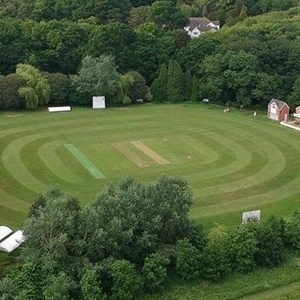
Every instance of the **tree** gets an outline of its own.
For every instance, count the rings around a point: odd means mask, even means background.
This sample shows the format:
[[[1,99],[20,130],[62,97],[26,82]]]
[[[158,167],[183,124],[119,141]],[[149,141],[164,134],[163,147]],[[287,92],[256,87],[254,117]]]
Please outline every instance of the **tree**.
[[[171,1],[165,0],[167,1],[156,1],[151,4],[149,14],[150,20],[157,24],[159,26],[169,28],[182,28],[186,25],[187,21],[187,19],[175,5]]]
[[[163,102],[167,100],[167,94],[168,74],[168,70],[166,64],[162,64],[161,69],[160,67],[159,75],[155,82],[153,82],[153,85],[151,89],[155,100],[159,102]]]
[[[193,78],[190,72],[191,71],[186,71],[188,72],[184,73],[184,99],[185,101],[189,101],[191,99],[192,85],[192,78]]]
[[[300,213],[297,209],[292,215],[289,221],[287,222],[286,229],[285,237],[289,246],[290,246],[297,251],[300,251]]]
[[[228,253],[227,251],[228,247],[228,234],[225,228],[221,226],[217,226],[211,230],[208,236],[208,240],[207,244],[204,249],[202,262],[203,260],[203,274],[204,278],[214,281],[220,280],[226,277],[230,272],[230,263]]]
[[[45,300],[66,300],[71,299],[69,293],[72,287],[72,283],[70,278],[63,272],[60,272],[59,274],[55,276],[51,276],[48,283],[45,288],[43,294]]]
[[[193,75],[192,80],[192,84],[190,97],[190,101],[194,102],[198,102],[199,100],[199,82],[195,75]]]
[[[16,74],[22,77],[26,82],[26,86],[20,87],[18,91],[20,95],[25,98],[26,104],[26,109],[33,109],[46,104],[49,102],[50,94],[50,87],[48,81],[39,70],[30,65],[26,64],[18,64],[16,70]]]
[[[101,1],[94,2],[94,6],[92,11],[92,15],[97,17],[100,23],[104,24],[105,23],[125,23],[128,21],[130,9],[131,9],[130,1],[128,0],[119,1],[117,0],[99,0]]]
[[[142,287],[142,278],[137,272],[133,264],[126,260],[117,260],[112,263],[109,273],[112,279],[113,284],[112,289],[112,299],[117,300],[127,300],[136,299],[140,295]]]
[[[295,81],[293,85],[293,91],[291,95],[289,97],[289,104],[293,110],[294,109],[299,105],[300,105],[300,75]]]
[[[228,243],[229,245],[228,250],[231,267],[232,270],[237,272],[244,273],[249,272],[253,270],[255,266],[255,261],[254,257],[257,250],[257,244],[258,242],[253,232],[249,231],[247,225],[241,225],[236,229],[230,232],[228,237],[229,241]]]
[[[133,7],[130,12],[130,17],[129,22],[131,26],[136,27],[148,21],[147,20],[147,19],[149,12],[150,7],[148,6],[139,6],[137,7]]]
[[[174,61],[170,60],[168,68],[168,72],[167,93],[167,97],[168,101],[173,102],[180,102],[184,100],[184,79],[182,71],[180,66],[177,61]]]
[[[7,276],[0,280],[0,299],[3,300],[14,300],[19,292],[19,289],[15,281],[11,277]]]
[[[187,280],[195,279],[199,277],[200,277],[201,272],[201,268],[202,258],[199,250],[194,246],[190,243],[188,239],[182,239],[177,242],[176,247],[176,271],[177,273],[182,279]]]
[[[21,21],[15,18],[0,18],[0,41],[1,39],[0,48],[1,57],[0,64],[0,73],[7,75],[15,71],[15,66],[20,62],[24,61],[27,50],[28,44],[26,40],[23,35]]]
[[[44,195],[46,202],[36,208],[24,224],[24,233],[26,237],[26,242],[22,252],[23,259],[27,262],[33,262],[38,265],[49,274],[56,274],[60,271],[67,272],[75,272],[74,267],[74,261],[73,257],[78,250],[79,246],[78,228],[81,220],[81,209],[77,199],[70,197],[65,197],[58,188],[49,188],[46,194]]]
[[[103,55],[98,58],[94,58],[90,56],[86,56],[82,61],[82,65],[77,75],[71,76],[71,81],[75,91],[75,104],[87,104],[92,102],[92,96],[99,95],[103,95],[109,99],[116,93],[118,84],[119,75],[113,57]]]
[[[25,48],[27,49],[25,58],[28,63],[41,69],[53,73],[60,72],[66,74],[73,74],[78,70],[84,49],[88,41],[91,28],[86,24],[76,23],[68,21],[59,21],[55,20],[38,22],[31,20],[24,20],[22,23],[22,33],[27,43]]]
[[[169,259],[158,253],[154,253],[145,258],[144,264],[142,270],[142,276],[144,284],[144,288],[148,291],[151,292],[155,292],[161,289],[165,284],[168,278],[167,271],[167,266],[170,262]]]
[[[70,100],[70,88],[71,90],[70,83],[70,79],[67,75],[60,73],[45,73],[45,75],[48,80],[50,87],[51,91],[50,96],[49,103],[53,105],[68,105]]]
[[[37,263],[33,262],[27,262],[22,265],[20,270],[15,275],[13,272],[13,280],[16,284],[19,291],[18,296],[14,299],[19,300],[27,299],[38,300],[42,300],[42,294],[41,292],[45,283],[45,278],[48,274],[42,270],[41,266]]]
[[[258,2],[258,6],[260,10],[264,13],[271,11],[280,10],[286,10],[294,6],[294,1],[292,0],[281,1],[279,0],[259,0]]]
[[[86,46],[86,53],[94,57],[98,57],[102,55],[113,56],[118,66],[120,72],[124,73],[135,68],[133,68],[136,57],[133,53],[135,45],[135,34],[133,30],[130,26],[123,23],[117,23],[108,24],[107,25],[95,26],[92,30],[90,35],[89,40]]]
[[[16,74],[10,74],[6,76],[0,76],[0,109],[17,109],[24,108],[25,106],[25,102],[18,92],[18,90],[26,85],[26,81],[20,76]]]
[[[249,228],[254,234],[258,242],[257,245],[257,250],[254,256],[256,264],[263,267],[272,267],[277,266],[283,263],[285,259],[286,255],[283,242],[285,227],[283,220],[272,216],[265,221],[258,223],[251,223]]]
[[[82,277],[80,281],[81,292],[83,299],[84,300],[106,300],[107,296],[103,293],[100,280],[97,278],[97,274],[95,270],[91,269],[87,269],[89,270],[86,270]]]
[[[157,251],[165,245],[169,244],[174,245],[178,239],[183,238],[188,229],[189,221],[187,214],[192,201],[192,197],[191,192],[185,180],[174,177],[161,177],[156,182],[149,185],[144,185],[137,181],[131,178],[124,179],[120,184],[119,188],[110,187],[102,191],[95,200],[87,205],[84,209],[84,221],[87,225],[84,226],[84,244],[87,250],[88,256],[91,261],[97,261],[111,256],[120,259],[126,259],[139,265],[141,265],[146,257],[152,253]]]
[[[129,104],[130,104],[132,100],[130,98],[130,90],[133,85],[134,81],[134,79],[131,75],[127,73],[128,74],[122,75],[119,78],[117,92],[116,96],[119,103],[123,103],[124,105]]]
[[[145,78],[139,73],[135,71],[129,71],[127,74],[131,76],[133,79],[134,80],[132,86],[131,84],[130,89],[129,94],[130,92],[130,98],[134,100],[139,99],[146,99],[149,87],[147,86]]]

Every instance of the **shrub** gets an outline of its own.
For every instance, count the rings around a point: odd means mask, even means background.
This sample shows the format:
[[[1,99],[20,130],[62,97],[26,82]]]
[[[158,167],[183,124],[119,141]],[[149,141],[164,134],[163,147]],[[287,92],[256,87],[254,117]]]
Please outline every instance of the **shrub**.
[[[142,270],[144,285],[145,289],[150,292],[154,292],[160,290],[164,285],[168,278],[166,266],[169,264],[169,259],[158,253],[154,253],[154,254],[149,255],[145,260]]]

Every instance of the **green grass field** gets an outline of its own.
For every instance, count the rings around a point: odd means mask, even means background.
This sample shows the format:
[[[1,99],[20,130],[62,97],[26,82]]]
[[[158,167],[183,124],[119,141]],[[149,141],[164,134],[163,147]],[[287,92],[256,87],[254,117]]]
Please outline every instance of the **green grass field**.
[[[300,205],[300,132],[280,126],[277,122],[269,120],[261,113],[255,117],[250,113],[235,111],[224,113],[222,109],[203,105],[156,105],[152,104],[123,108],[114,108],[98,111],[85,108],[75,108],[72,112],[51,114],[46,111],[32,112],[0,112],[0,225],[19,226],[24,218],[31,201],[51,184],[58,184],[69,194],[78,196],[83,203],[93,199],[99,190],[109,183],[115,183],[125,176],[132,175],[145,182],[153,181],[160,175],[179,175],[186,178],[194,193],[194,203],[190,214],[191,218],[208,225],[218,222],[231,225],[240,223],[242,211],[261,208],[263,216],[273,214],[286,216]]]

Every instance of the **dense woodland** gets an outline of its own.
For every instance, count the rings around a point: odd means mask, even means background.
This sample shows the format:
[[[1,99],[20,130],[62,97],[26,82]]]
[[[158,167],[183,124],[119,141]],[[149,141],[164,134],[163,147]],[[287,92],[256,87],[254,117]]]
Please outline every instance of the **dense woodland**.
[[[300,12],[299,1],[293,0],[280,1],[276,0],[226,0],[212,1],[208,0],[122,1],[101,0],[96,1],[40,0],[35,1],[21,0],[2,0],[0,4],[0,88],[0,109],[27,108],[31,109],[47,104],[63,104],[82,105],[91,103],[91,95],[106,95],[108,105],[121,104],[128,104],[139,98],[162,102],[200,101],[205,97],[216,103],[229,105],[242,106],[256,105],[263,106],[273,97],[288,101],[292,107],[299,104],[300,84],[299,36]],[[223,26],[219,32],[206,34],[197,39],[190,39],[183,29],[190,16],[205,16],[213,20],[219,20]]]
[[[300,212],[295,212],[288,221],[275,217],[271,217],[260,222],[251,221],[231,229],[218,225],[207,232],[200,224],[196,224],[189,220],[188,213],[193,201],[192,192],[184,179],[172,177],[161,177],[156,182],[145,185],[132,178],[123,179],[117,187],[111,186],[102,191],[94,200],[81,207],[77,198],[65,195],[58,187],[51,187],[44,195],[40,195],[33,203],[23,226],[26,240],[21,250],[21,264],[7,270],[0,281],[0,300],[65,300],[70,299],[101,300],[105,299],[122,300],[140,299],[146,294],[159,292],[172,279],[187,280],[204,280],[212,282],[223,280],[231,274],[246,274],[257,268],[268,268],[280,265],[285,262],[289,253],[300,250]]]

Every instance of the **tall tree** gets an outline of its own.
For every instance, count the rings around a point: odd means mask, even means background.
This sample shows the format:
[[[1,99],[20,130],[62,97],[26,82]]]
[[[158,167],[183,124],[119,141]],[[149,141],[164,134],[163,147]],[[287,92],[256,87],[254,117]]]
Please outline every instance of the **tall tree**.
[[[193,102],[198,102],[199,100],[199,82],[196,76],[194,75],[193,74],[192,80],[192,84],[190,98],[189,100]]]
[[[167,97],[168,101],[173,102],[179,102],[184,100],[184,80],[183,73],[180,66],[176,60],[174,61],[171,60],[169,63],[168,70],[168,74],[167,93]]]
[[[116,93],[118,85],[119,76],[115,62],[113,57],[103,55],[98,58],[94,58],[90,56],[86,56],[82,61],[82,65],[77,75],[72,75],[71,80],[76,92],[75,96],[75,100],[77,104],[87,104],[92,102],[92,96],[102,95],[108,98],[108,101]]]
[[[20,87],[18,91],[21,96],[25,98],[26,104],[26,109],[32,109],[39,107],[37,106],[42,106],[48,103],[50,98],[50,86],[48,81],[40,71],[32,66],[27,64],[18,64],[16,70],[16,74],[23,78],[26,82],[26,86]]]
[[[132,99],[130,99],[130,90],[133,85],[134,81],[134,79],[131,75],[127,73],[128,74],[120,75],[118,83],[118,86],[116,94],[117,101],[126,105],[131,103]]]
[[[45,75],[48,80],[50,87],[51,91],[50,96],[49,103],[59,105],[68,105],[70,100],[70,79],[67,75],[60,73],[47,73],[46,71]]]
[[[146,81],[144,77],[139,73],[135,71],[129,71],[127,74],[131,76],[132,76],[133,80],[134,80],[132,85],[130,88],[130,98],[134,100],[139,99],[146,99],[147,94],[149,89],[146,83]]]
[[[159,75],[157,81],[157,90],[154,95],[156,101],[162,102],[167,101],[167,94],[168,76],[168,69],[166,65],[167,64],[162,64],[161,69],[160,67]]]
[[[25,107],[25,102],[18,92],[18,90],[26,85],[26,81],[20,76],[16,74],[10,74],[6,76],[0,76],[0,109],[20,109]]]
[[[80,223],[80,206],[77,200],[73,198],[64,196],[58,188],[49,188],[45,196],[46,204],[37,207],[35,212],[31,217],[27,219],[24,225],[24,231],[26,238],[26,243],[22,253],[25,261],[32,262],[40,265],[43,270],[47,271],[49,275],[56,274],[60,271],[71,273],[75,271],[70,261],[77,250],[76,244],[78,240],[77,229]]]
[[[191,98],[192,88],[192,84],[193,78],[189,70],[184,73],[183,79],[184,77],[184,99],[185,101],[189,101]]]
[[[158,25],[162,27],[171,28],[183,28],[186,24],[188,20],[187,19],[177,7],[176,7],[172,1],[165,0],[161,0],[163,1],[155,1],[150,7],[150,20],[151,20]]]

